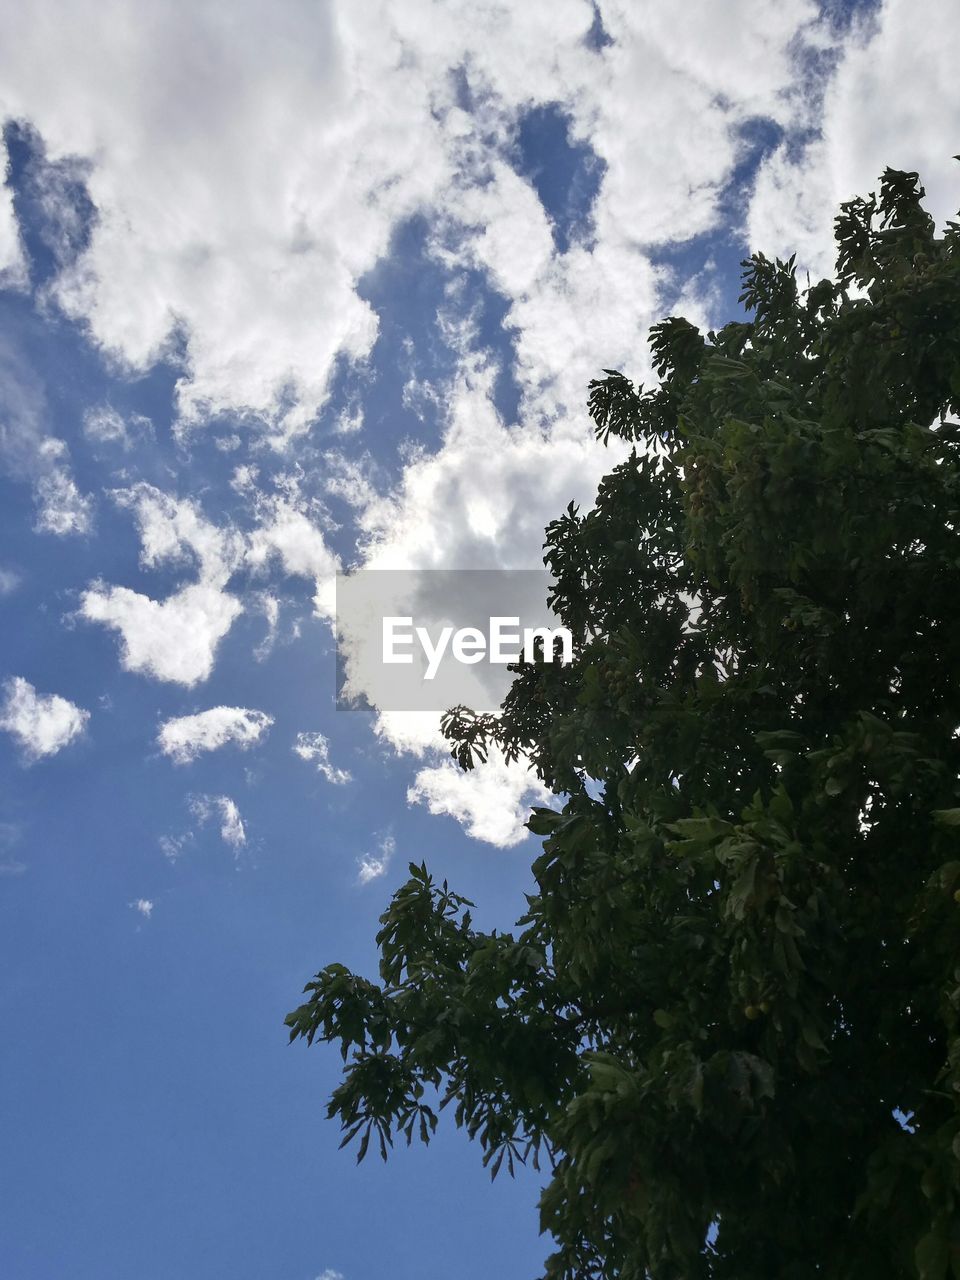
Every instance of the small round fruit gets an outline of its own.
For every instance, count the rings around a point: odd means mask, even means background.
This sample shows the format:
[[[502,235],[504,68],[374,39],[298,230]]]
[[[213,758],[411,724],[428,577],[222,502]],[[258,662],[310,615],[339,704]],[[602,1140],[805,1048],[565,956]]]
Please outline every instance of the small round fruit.
[[[761,1009],[754,1005],[747,1005],[744,1010],[744,1014],[747,1019],[752,1021],[758,1019],[761,1015]]]

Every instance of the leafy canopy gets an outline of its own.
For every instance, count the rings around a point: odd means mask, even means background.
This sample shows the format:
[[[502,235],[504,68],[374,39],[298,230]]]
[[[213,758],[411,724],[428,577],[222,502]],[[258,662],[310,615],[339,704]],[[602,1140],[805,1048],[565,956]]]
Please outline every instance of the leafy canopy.
[[[541,1225],[557,1242],[544,1274],[556,1279],[960,1277],[960,426],[949,420],[960,404],[960,226],[937,237],[915,174],[886,171],[878,195],[844,204],[836,223],[837,277],[799,290],[793,260],[746,262],[742,300],[751,318],[705,336],[684,319],[667,319],[651,331],[658,386],[645,390],[613,370],[589,389],[597,435],[635,442],[632,454],[603,480],[593,510],[570,508],[546,530],[555,609],[577,638],[574,664],[522,664],[498,718],[455,709],[444,726],[464,769],[494,745],[531,761],[559,801],[528,820],[544,847],[533,868],[537,888],[514,935],[476,931],[465,900],[416,865],[381,919],[379,983],[330,964],[307,986],[308,1000],[287,1019],[292,1037],[340,1042],[346,1069],[328,1107],[364,1154],[371,1138],[384,1155],[395,1134],[430,1139],[438,1092],[493,1169],[540,1156],[549,1179],[540,1200]]]

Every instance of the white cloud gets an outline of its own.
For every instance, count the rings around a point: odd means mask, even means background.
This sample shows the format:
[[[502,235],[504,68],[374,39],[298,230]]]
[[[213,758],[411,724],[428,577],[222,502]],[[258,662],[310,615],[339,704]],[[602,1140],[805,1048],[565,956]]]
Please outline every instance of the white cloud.
[[[197,503],[188,498],[178,499],[145,482],[131,488],[114,491],[113,497],[119,507],[133,511],[141,541],[141,563],[150,569],[165,563],[195,563],[201,581],[223,586],[241,562],[243,543],[241,535],[233,529],[219,527],[207,519]]]
[[[14,677],[4,683],[5,698],[0,710],[0,729],[8,732],[17,739],[28,761],[54,755],[82,734],[91,714],[63,697],[53,694],[38,694],[34,686],[22,677]]]
[[[180,408],[187,421],[230,408],[251,408],[287,431],[303,428],[325,398],[329,373],[337,353],[365,355],[376,331],[375,316],[354,290],[357,276],[385,250],[392,218],[376,206],[386,202],[393,211],[415,207],[431,166],[416,164],[416,139],[404,135],[403,123],[378,120],[381,137],[358,109],[346,69],[343,33],[330,7],[294,3],[269,16],[252,3],[225,12],[185,6],[118,6],[95,43],[89,34],[101,11],[82,5],[66,17],[54,8],[17,21],[8,37],[20,44],[23,59],[0,61],[8,112],[31,117],[52,148],[100,157],[89,184],[100,214],[87,255],[58,282],[59,298],[71,314],[88,317],[96,340],[135,368],[145,368],[165,349],[178,322],[187,338],[189,368],[180,385]]]
[[[377,854],[368,853],[361,856],[358,860],[358,869],[357,881],[359,885],[364,885],[383,876],[386,872],[395,851],[395,839],[388,834],[379,842]]]
[[[195,714],[169,719],[161,725],[157,740],[162,752],[179,764],[191,763],[200,753],[216,750],[230,743],[246,748],[258,743],[273,723],[274,718],[261,711],[235,707],[218,706]]]
[[[36,531],[63,536],[88,533],[92,526],[93,499],[81,494],[74,479],[65,465],[56,462],[52,468],[36,480],[34,490],[37,512],[35,527]],[[46,441],[47,445],[57,445],[56,449],[43,450],[58,458],[66,456],[66,448],[58,441]]]
[[[801,263],[817,275],[833,271],[832,221],[840,202],[876,189],[884,167],[918,171],[928,193],[928,207],[940,223],[955,217],[960,201],[960,169],[953,157],[960,148],[960,99],[955,91],[957,38],[960,33],[960,17],[955,7],[941,0],[885,0],[855,27],[838,68],[826,90],[818,134],[803,149],[786,141],[762,164],[750,210],[748,230],[751,245],[784,257],[795,250]]]
[[[6,596],[15,591],[20,584],[21,579],[18,573],[10,569],[0,566],[0,597]]]
[[[327,1268],[315,1278],[318,1280],[345,1280],[341,1272]]]
[[[86,410],[83,419],[83,433],[89,440],[99,443],[116,443],[127,447],[129,443],[125,422],[122,416],[108,404]]]
[[[235,801],[227,795],[201,794],[191,794],[188,798],[188,807],[197,824],[202,827],[212,820],[219,824],[219,834],[224,843],[230,846],[237,858],[247,841],[246,827]],[[165,857],[173,864],[188,850],[195,847],[197,838],[194,830],[189,829],[178,834],[166,834],[159,837],[158,843]]]
[[[793,47],[817,16],[811,0],[737,0],[719,10],[705,0],[688,0],[680,17],[656,5],[608,0],[603,20],[616,43],[599,54],[584,43],[595,14],[588,0],[531,0],[520,7],[468,0],[399,6],[380,0],[344,0],[328,5],[292,3],[275,12],[241,0],[229,10],[115,0],[107,25],[93,0],[63,10],[51,0],[14,10],[0,57],[5,113],[32,121],[45,140],[51,161],[72,154],[94,158],[87,184],[99,213],[86,252],[60,275],[54,290],[65,310],[88,323],[95,341],[133,369],[145,369],[181,337],[187,352],[178,394],[186,423],[230,412],[265,421],[277,441],[304,429],[324,403],[336,360],[366,357],[377,332],[376,316],[357,291],[358,279],[386,253],[393,228],[415,211],[436,210],[453,224],[473,227],[472,252],[522,311],[521,362],[525,378],[560,377],[580,394],[583,372],[608,334],[601,318],[609,312],[617,343],[600,358],[631,350],[655,300],[642,246],[704,230],[716,219],[716,198],[738,157],[738,125],[761,113],[785,124],[803,111]],[[557,103],[571,115],[574,137],[587,141],[608,167],[595,215],[597,252],[569,271],[554,260],[547,222],[530,190],[488,146],[507,142],[520,114],[531,105]],[[476,103],[473,117],[458,104],[455,71],[467,67]],[[548,353],[543,338],[569,329],[577,341]]]
[[[531,0],[512,7],[484,0],[398,5],[382,0],[340,0],[324,7],[293,0],[278,14],[241,0],[227,11],[115,0],[108,24],[90,0],[63,7],[38,0],[13,12],[0,58],[5,110],[38,126],[52,156],[94,156],[88,187],[99,214],[86,253],[55,282],[55,297],[119,363],[138,370],[182,345],[179,408],[185,426],[228,416],[231,447],[258,426],[277,448],[298,437],[324,405],[334,370],[369,355],[378,324],[357,283],[388,251],[391,234],[413,212],[427,215],[429,252],[452,273],[444,331],[461,364],[450,383],[427,389],[444,422],[443,441],[434,454],[411,455],[393,493],[377,494],[357,464],[330,466],[326,489],[358,507],[365,563],[373,567],[527,567],[539,564],[543,526],[573,499],[587,504],[616,456],[593,443],[582,414],[586,383],[604,365],[646,375],[645,330],[659,316],[666,277],[650,248],[710,231],[722,216],[720,198],[744,154],[741,127],[763,116],[794,142],[799,128],[816,124],[817,93],[803,54],[836,41],[812,0],[686,1],[683,6],[605,0],[602,20],[614,43],[598,53],[584,42],[595,12],[588,0]],[[235,473],[258,523],[245,540],[205,523],[197,508],[140,490],[128,500],[140,523],[147,566],[164,556],[195,564],[198,579],[164,600],[97,583],[83,597],[81,613],[120,632],[127,668],[189,685],[210,675],[218,646],[242,607],[226,588],[238,564],[266,574],[273,565],[316,582],[316,612],[332,619],[335,557],[313,513],[291,492],[265,499],[250,468]],[[382,716],[379,735],[425,763],[410,794],[436,811],[456,814],[473,834],[500,844],[515,841],[528,780],[481,772],[453,781],[435,721]],[[551,103],[568,116],[572,140],[591,149],[603,171],[590,219],[559,253],[548,212],[509,160],[524,111]],[[751,210],[752,230],[773,229],[797,201],[811,228],[818,226],[838,148],[827,125],[822,153],[812,144],[798,168],[786,151],[767,165]],[[893,70],[935,55],[923,111],[908,119],[909,90],[898,90],[899,127],[918,135],[938,119],[928,155],[952,129],[950,57],[931,1],[926,22],[891,29],[887,59]],[[491,405],[496,371],[480,358],[462,283],[465,265],[477,269],[504,298],[521,406],[518,424],[501,422]],[[857,131],[842,113],[855,47],[827,100],[855,152]],[[423,370],[411,369],[407,400],[424,402]],[[689,312],[706,311],[710,301],[692,287],[682,299]],[[351,406],[333,429],[358,428],[363,407]],[[882,13],[909,13],[905,3],[890,0]],[[471,111],[458,97],[469,80]]]
[[[92,525],[93,501],[79,491],[70,469],[69,452],[64,442],[48,433],[49,412],[43,389],[33,372],[26,354],[5,337],[0,337],[0,469],[16,480],[31,483],[37,511],[35,530],[62,536],[87,533]]]
[[[317,615],[330,621],[335,615],[335,575],[340,566],[338,557],[327,547],[322,532],[292,497],[265,498],[260,494],[260,525],[251,534],[247,551],[247,563],[256,571],[266,571],[273,560],[278,559],[286,574],[312,579],[316,586],[314,604]]]
[[[523,825],[533,805],[546,803],[551,795],[539,782],[534,773],[519,763],[507,765],[499,753],[491,752],[489,759],[468,773],[461,772],[450,760],[420,770],[408,792],[409,802],[425,804],[431,813],[451,816],[461,823],[470,836],[498,847],[509,847],[522,841],[528,834]]]
[[[460,354],[460,369],[447,387],[430,386],[430,398],[446,422],[440,449],[412,457],[392,494],[367,496],[359,489],[366,567],[536,567],[540,562],[543,527],[572,500],[589,506],[599,480],[620,457],[595,443],[584,421],[585,384],[605,365],[648,374],[644,334],[660,308],[662,272],[652,265],[646,246],[700,234],[718,223],[719,195],[741,156],[739,126],[762,112],[787,127],[806,112],[797,88],[803,76],[792,58],[798,35],[823,43],[813,4],[768,5],[751,0],[721,14],[704,2],[685,7],[681,16],[647,5],[605,4],[603,21],[616,43],[599,58],[580,43],[590,6],[532,4],[494,19],[492,9],[477,14],[469,65],[471,82],[490,92],[472,118],[445,102],[448,150],[458,176],[441,201],[443,225],[433,249],[456,272],[465,260],[482,270],[510,304],[504,323],[514,334],[521,426],[502,422],[491,403],[497,370],[480,356],[466,298],[452,289],[445,335]],[[522,840],[528,804],[547,795],[529,772],[494,760],[464,776],[450,762],[435,717],[393,713],[379,716],[377,728],[382,739],[425,760],[408,797],[460,820],[471,835],[499,846]],[[592,233],[576,235],[566,254],[554,249],[550,221],[530,185],[481,143],[481,136],[510,138],[519,110],[534,102],[558,102],[569,112],[573,137],[591,147],[606,168],[593,209]],[[465,9],[448,6],[432,40],[440,47],[462,35]],[[484,41],[484,22],[509,21],[510,39]],[[697,316],[700,299],[690,292],[684,302]],[[419,384],[415,376],[408,384],[411,405]],[[546,40],[540,24],[557,23]]]
[[[358,509],[364,508],[376,501],[377,495],[370,478],[370,473],[373,469],[372,461],[367,457],[360,461],[346,458],[332,451],[325,456],[328,469],[324,482],[327,493],[340,497],[351,506]]]
[[[253,472],[246,474],[255,526],[250,533],[209,521],[196,501],[172,496],[145,482],[111,493],[116,505],[133,513],[141,541],[141,564],[149,570],[168,563],[194,569],[197,578],[160,601],[123,586],[94,583],[81,595],[79,616],[115,629],[121,635],[121,662],[125,669],[191,687],[211,675],[220,643],[244,608],[239,598],[226,588],[241,568],[265,575],[277,562],[285,574],[312,578],[316,583],[315,611],[328,620],[334,615],[334,577],[340,561],[326,546],[322,532],[310,519],[292,481],[284,494],[267,496],[252,488]],[[271,629],[275,627],[280,605],[270,606],[270,593],[260,593],[255,597],[266,610]]]
[[[128,451],[132,448],[137,437],[141,437],[152,429],[151,421],[142,415],[135,414],[125,418],[110,405],[104,404],[88,409],[83,416],[83,432],[86,439],[95,445],[114,445]]]
[[[0,181],[0,287],[7,288],[21,287],[27,283],[26,263],[23,253],[13,202],[13,190]],[[7,174],[8,156],[5,139],[0,132],[0,176]]]
[[[465,368],[448,392],[448,421],[441,450],[410,461],[395,492],[371,502],[358,516],[367,539],[364,567],[379,569],[422,568],[537,568],[541,563],[544,526],[572,500],[590,505],[599,480],[619,457],[617,449],[602,450],[580,423],[559,425],[550,433],[506,427],[491,404],[491,384],[496,370],[476,360],[472,368]],[[456,816],[471,836],[501,846],[514,844],[524,837],[525,804],[541,802],[547,794],[524,768],[491,761],[468,774],[459,773],[449,760],[449,746],[439,733],[439,716],[431,713],[392,712],[379,715],[376,732],[395,750],[424,760],[408,795],[411,802],[425,803],[432,812]]]
[[[236,854],[245,845],[247,839],[245,826],[236,804],[230,797],[223,795],[198,795],[191,797],[190,803],[191,811],[200,823],[204,824],[213,817],[219,816],[221,839],[232,847]]]
[[[356,406],[350,411],[342,413],[338,419],[334,429],[337,435],[352,435],[363,429],[364,419],[362,408]]]
[[[263,661],[272,651],[277,637],[280,614],[280,599],[268,592],[261,592],[256,597],[256,601],[265,618],[267,625],[267,632],[263,639],[254,650],[254,656],[257,661]]]
[[[230,483],[231,487],[238,493],[250,492],[254,487],[258,474],[258,469],[255,465],[247,464],[242,464],[235,467]]]
[[[125,669],[189,687],[208,678],[213,669],[217,647],[242,609],[239,600],[209,584],[193,583],[160,602],[128,588],[95,583],[81,596],[80,613],[87,620],[101,623],[119,632],[121,637],[121,663]]]
[[[132,510],[141,537],[141,564],[150,569],[165,563],[195,565],[198,578],[160,601],[126,587],[94,583],[81,596],[79,616],[115,629],[121,635],[121,662],[125,669],[190,687],[210,676],[219,644],[243,609],[239,600],[224,589],[242,556],[242,538],[232,529],[221,529],[206,519],[194,501],[174,498],[146,483],[113,492],[114,501],[122,508]]]
[[[444,444],[435,454],[424,454],[410,461],[395,492],[372,500],[359,516],[367,541],[364,560],[365,568],[536,568],[542,565],[543,526],[571,501],[592,502],[598,481],[616,458],[615,452],[598,447],[582,421],[560,425],[550,434],[506,426],[490,400],[496,369],[482,365],[463,371],[450,389]]]
[[[128,904],[130,908],[135,910],[142,916],[147,919],[151,918],[155,904],[150,900],[143,898],[138,898]]]
[[[332,784],[341,785],[351,781],[352,776],[348,771],[332,766],[329,754],[329,740],[320,732],[299,732],[292,751],[302,759],[314,763],[318,771]]]
[[[159,837],[158,844],[165,857],[171,862],[175,862],[182,854],[187,846],[194,842],[193,832],[188,831],[178,836],[167,833]]]

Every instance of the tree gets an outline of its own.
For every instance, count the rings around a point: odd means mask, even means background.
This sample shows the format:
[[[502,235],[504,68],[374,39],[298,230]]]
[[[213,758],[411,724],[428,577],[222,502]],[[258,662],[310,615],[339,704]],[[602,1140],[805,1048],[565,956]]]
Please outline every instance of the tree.
[[[495,744],[512,757],[526,755],[559,800],[527,823],[545,842],[533,868],[537,887],[515,935],[475,931],[465,900],[417,865],[382,917],[379,984],[330,964],[307,986],[308,1000],[287,1018],[291,1036],[340,1042],[346,1067],[328,1108],[364,1153],[372,1136],[384,1155],[394,1135],[430,1137],[437,1089],[492,1167],[545,1156],[550,1178],[540,1200],[541,1225],[557,1242],[545,1272],[551,1279],[960,1277],[960,425],[948,420],[960,403],[960,225],[937,237],[915,174],[886,171],[878,195],[845,203],[836,221],[837,279],[798,289],[794,261],[747,261],[742,299],[750,319],[704,335],[684,319],[667,319],[651,331],[658,386],[645,390],[613,370],[590,388],[589,408],[599,435],[634,442],[631,456],[603,479],[593,510],[570,509],[546,530],[555,608],[577,640],[573,664],[522,663],[498,717],[451,711],[444,726],[464,769]]]

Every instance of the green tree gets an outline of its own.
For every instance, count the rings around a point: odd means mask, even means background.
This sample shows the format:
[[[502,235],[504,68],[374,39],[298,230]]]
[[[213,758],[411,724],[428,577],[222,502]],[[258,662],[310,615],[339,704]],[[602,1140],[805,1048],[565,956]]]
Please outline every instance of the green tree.
[[[742,298],[750,318],[706,335],[677,317],[653,328],[651,346],[660,385],[645,390],[615,371],[591,386],[589,406],[598,434],[635,442],[631,456],[604,478],[592,511],[569,510],[546,530],[556,609],[577,640],[574,664],[522,664],[498,718],[451,711],[445,729],[464,769],[496,744],[510,756],[526,755],[559,800],[527,823],[545,842],[533,868],[537,888],[514,935],[475,931],[465,900],[416,865],[382,918],[379,984],[330,964],[307,986],[308,1000],[287,1018],[292,1037],[340,1042],[346,1069],[328,1107],[350,1137],[385,1151],[393,1136],[430,1138],[438,1092],[496,1172],[503,1161],[544,1159],[541,1225],[557,1243],[544,1273],[555,1280],[723,1277],[739,1280],[960,1276],[960,426],[948,420],[960,403],[960,225],[937,237],[915,174],[886,171],[878,195],[846,203],[836,221],[837,279],[798,289],[793,262],[748,261]]]

